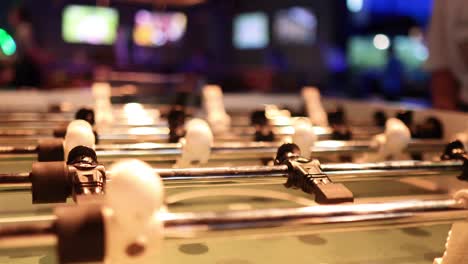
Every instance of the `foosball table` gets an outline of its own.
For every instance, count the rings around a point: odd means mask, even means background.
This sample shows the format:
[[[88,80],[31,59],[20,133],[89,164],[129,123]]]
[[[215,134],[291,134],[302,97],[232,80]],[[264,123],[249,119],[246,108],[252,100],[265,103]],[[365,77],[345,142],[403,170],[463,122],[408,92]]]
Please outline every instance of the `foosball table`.
[[[219,86],[207,85],[201,91],[202,107],[189,107],[178,102],[171,105],[130,103],[111,104],[112,91],[107,83],[96,83],[91,89],[61,93],[45,92],[4,93],[5,105],[0,108],[0,263],[224,263],[234,264],[295,262],[300,263],[468,263],[468,254],[463,246],[468,240],[468,155],[464,147],[468,145],[468,114],[444,112],[376,102],[362,102],[321,97],[316,87],[305,87],[300,95],[224,94]]]

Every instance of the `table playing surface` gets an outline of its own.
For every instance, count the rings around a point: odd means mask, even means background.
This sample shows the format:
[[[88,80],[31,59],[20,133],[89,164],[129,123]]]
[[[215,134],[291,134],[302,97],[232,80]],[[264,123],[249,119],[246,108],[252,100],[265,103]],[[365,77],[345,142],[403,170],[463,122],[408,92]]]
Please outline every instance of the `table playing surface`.
[[[393,264],[397,263],[428,264],[432,263],[434,258],[443,255],[447,234],[450,229],[450,224],[404,228],[390,228],[382,230],[356,231],[331,233],[309,234],[285,236],[262,237],[257,239],[227,238],[212,240],[183,241],[179,240],[165,240],[161,248],[159,257],[148,263],[205,263],[228,264],[293,263],[354,264]],[[409,199],[430,198],[444,196],[440,191],[427,189],[407,181],[381,181],[379,182],[351,182],[346,184],[355,195],[357,203],[366,202],[379,202]],[[170,211],[179,212],[211,211],[216,210],[245,210],[259,208],[285,208],[299,205],[289,202],[265,198],[233,197],[227,196],[194,199],[168,206]],[[0,218],[51,214],[54,204],[32,205],[30,192],[6,192],[0,190]],[[6,248],[0,250],[0,263],[23,264],[51,264],[58,263],[54,247],[46,246],[10,249]],[[313,198],[297,190],[286,189],[280,184],[274,185],[262,185],[227,187],[222,188],[246,188],[260,191],[265,189],[292,194],[307,198]],[[1,166],[1,171],[22,171],[30,165],[18,163]],[[182,192],[194,190],[194,188],[166,188],[166,197]],[[218,188],[218,186],[203,188],[208,191]],[[69,203],[73,203],[70,198]]]

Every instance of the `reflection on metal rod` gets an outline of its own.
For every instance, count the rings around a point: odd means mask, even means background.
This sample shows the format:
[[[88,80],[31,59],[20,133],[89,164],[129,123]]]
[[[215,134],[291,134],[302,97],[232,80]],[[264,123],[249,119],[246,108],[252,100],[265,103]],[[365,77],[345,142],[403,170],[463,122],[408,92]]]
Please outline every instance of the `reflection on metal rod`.
[[[18,183],[23,183],[30,182],[30,174],[28,173],[18,173],[12,174],[4,173],[0,173],[0,182],[5,183],[9,183],[13,184]]]
[[[97,155],[103,160],[132,157],[138,156],[138,158],[157,161],[160,160],[174,160],[175,157],[181,154],[180,144],[168,144],[140,143],[142,144],[120,145],[98,147]],[[216,160],[231,159],[270,158],[274,156],[278,148],[283,143],[277,142],[245,142],[243,143],[227,142],[225,143],[215,143],[212,149],[211,159]],[[315,146],[311,148],[312,155],[317,157],[325,155],[336,154],[356,154],[366,152],[374,152],[378,150],[371,146],[369,141],[345,141],[327,140],[325,141],[318,141]],[[422,140],[409,143],[407,152],[442,152],[446,144],[445,142],[434,140]]]
[[[337,182],[374,180],[397,179],[411,177],[447,176],[454,177],[459,176],[463,165],[463,161],[439,161],[435,162],[423,161],[391,161],[387,162],[356,164],[348,163],[326,164],[321,165],[322,171],[328,175],[332,180]],[[275,166],[248,166],[207,168],[167,169],[155,169],[155,172],[159,174],[167,187],[178,187],[205,184],[207,185],[225,183],[232,185],[240,184],[244,185],[271,184],[284,183],[288,174],[288,168],[285,164]],[[31,185],[28,173],[18,173],[16,174],[0,174],[0,190],[29,190]],[[112,179],[111,171],[105,174]]]
[[[262,209],[238,211],[180,213],[160,212],[158,216],[164,225],[164,239],[188,239],[231,238],[235,237],[250,238],[268,237],[282,235],[300,235],[314,233],[336,232],[393,228],[422,225],[430,225],[466,221],[468,216],[468,210],[464,208],[462,202],[451,199],[444,200],[412,200],[381,203],[351,204],[273,209]],[[48,237],[54,234],[55,217],[41,218],[36,216],[37,220],[30,219],[26,221],[19,219],[10,219],[10,224],[0,220],[0,247],[21,246],[11,243],[26,237],[28,233],[33,237],[42,238]],[[27,245],[31,240],[23,239],[21,247]]]
[[[291,234],[318,233],[337,231],[353,231],[361,229],[375,229],[417,225],[428,225],[467,220],[467,210],[457,201],[451,199],[447,200],[415,200],[385,203],[315,206],[299,208],[217,212],[189,213],[162,213],[161,216],[164,222],[166,238],[205,238],[210,237],[255,236],[253,237]]]
[[[460,175],[463,163],[459,161],[422,162],[418,161],[394,161],[388,162],[361,164],[342,163],[340,164],[327,164],[321,165],[322,171],[328,175],[334,182],[383,180],[413,177],[420,177],[443,176],[455,177]],[[278,166],[253,166],[231,167],[207,168],[175,169],[157,169],[155,170],[163,179],[167,187],[173,187],[206,184],[206,185],[213,184],[227,183],[230,185],[242,184],[240,185],[271,184],[285,183],[285,179],[288,175],[288,169],[286,165],[280,165]]]
[[[177,143],[137,143],[133,144],[114,144],[98,145],[96,150],[98,156],[101,161],[106,161],[124,158],[135,157],[149,161],[172,161],[182,153],[181,145]],[[253,159],[270,158],[274,156],[281,142],[217,142],[212,148],[211,160],[242,159]],[[324,155],[339,154],[343,155],[377,151],[377,149],[371,145],[369,141],[348,141],[327,140],[323,141],[318,141],[310,150],[316,158]],[[0,159],[3,161],[24,160],[35,159],[36,146],[31,146],[15,147],[0,147]],[[442,152],[446,146],[445,142],[438,140],[414,140],[409,144],[407,152]],[[141,136],[138,140],[144,140],[146,136]],[[118,134],[115,138],[117,140]]]
[[[0,219],[0,248],[14,248],[28,246],[36,246],[55,245],[57,240],[54,228],[54,223],[57,218],[53,215],[49,215],[43,216],[20,217]]]

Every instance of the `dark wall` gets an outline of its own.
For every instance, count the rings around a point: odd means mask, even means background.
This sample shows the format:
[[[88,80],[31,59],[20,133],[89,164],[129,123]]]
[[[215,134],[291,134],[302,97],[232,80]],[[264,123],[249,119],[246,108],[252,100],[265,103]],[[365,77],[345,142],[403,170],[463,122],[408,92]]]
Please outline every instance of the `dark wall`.
[[[312,75],[321,75],[325,73],[320,47],[337,41],[336,4],[339,0],[321,1],[301,0],[297,1],[289,0],[272,0],[268,1],[252,0],[230,0],[218,1],[214,0],[202,5],[182,9],[188,16],[187,32],[182,42],[175,45],[158,48],[129,47],[145,61],[144,65],[132,65],[132,70],[139,67],[143,70],[177,71],[197,52],[201,52],[208,60],[214,71],[228,71],[233,68],[259,66],[265,65],[267,53],[273,49],[278,50],[283,54],[287,61],[291,71],[306,72]],[[272,28],[272,19],[276,11],[291,6],[302,6],[307,7],[314,11],[318,19],[318,33],[316,43],[310,46],[304,45],[281,46],[275,43],[273,36],[270,36],[270,45],[267,49],[255,50],[236,50],[232,45],[232,19],[236,14],[253,11],[263,11],[269,15],[270,27],[270,33]],[[98,62],[113,65],[117,64],[113,46],[99,46],[65,43],[62,38],[61,30],[62,9],[69,4],[78,4],[95,5],[97,0],[24,0],[26,6],[31,10],[37,39],[44,49],[54,55],[57,61],[68,62],[81,53]],[[141,9],[153,10],[154,6],[110,1],[111,5],[119,10],[120,26],[126,30],[130,38],[134,22],[134,14]]]

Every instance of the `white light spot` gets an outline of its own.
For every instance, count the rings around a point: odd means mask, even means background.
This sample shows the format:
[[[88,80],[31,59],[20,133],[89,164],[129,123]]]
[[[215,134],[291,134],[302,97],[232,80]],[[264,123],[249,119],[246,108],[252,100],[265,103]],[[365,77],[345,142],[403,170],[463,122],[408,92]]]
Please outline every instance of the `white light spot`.
[[[363,0],[347,0],[347,7],[350,12],[352,12],[356,13],[361,11],[363,7]]]
[[[373,41],[374,47],[380,50],[384,50],[388,49],[390,45],[390,41],[388,37],[386,35],[382,34],[378,34],[374,37]]]
[[[427,60],[429,55],[428,49],[421,43],[419,47],[418,45],[415,51],[415,57],[421,61],[423,62]]]

